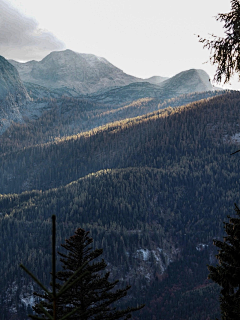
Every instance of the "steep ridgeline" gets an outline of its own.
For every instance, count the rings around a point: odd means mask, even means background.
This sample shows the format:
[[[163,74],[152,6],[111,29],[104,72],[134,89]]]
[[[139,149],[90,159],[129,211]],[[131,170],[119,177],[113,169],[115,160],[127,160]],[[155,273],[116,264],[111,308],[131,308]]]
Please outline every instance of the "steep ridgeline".
[[[17,69],[4,58],[5,57],[0,56],[0,135],[4,131],[6,127],[8,127],[12,121],[20,123],[24,122],[23,121],[22,116],[19,110],[20,106],[30,100],[30,98],[25,87],[24,86],[19,76]]]
[[[113,65],[104,58],[98,57],[92,54],[85,54],[79,53],[69,50],[52,52],[39,62],[35,61],[30,61],[23,64],[13,60],[9,61],[18,69],[21,79],[25,82],[31,83],[42,86],[64,95],[73,96],[77,96],[94,92],[107,87],[119,86],[123,86],[133,82],[138,82],[143,80],[126,74],[121,70]]]
[[[26,304],[31,301],[29,296],[35,288],[31,288],[29,279],[21,271],[19,267],[20,260],[48,285],[50,280],[50,254],[49,235],[51,231],[51,215],[55,213],[57,217],[57,247],[72,235],[78,226],[91,231],[96,247],[104,247],[104,257],[113,276],[132,285],[131,300],[138,303],[145,302],[146,306],[137,320],[167,319],[196,320],[219,317],[218,300],[218,289],[207,279],[208,271],[206,265],[215,263],[212,239],[223,237],[223,223],[228,213],[233,215],[233,204],[239,200],[239,184],[240,174],[238,156],[230,158],[230,153],[239,149],[240,113],[239,109],[240,99],[240,92],[233,92],[176,108],[168,108],[140,117],[113,123],[106,126],[52,143],[27,148],[6,154],[0,158],[0,173],[1,193],[28,190],[20,194],[0,195],[0,216],[1,236],[0,256],[5,256],[0,261],[0,267],[4,276],[0,278],[2,311],[6,313],[18,308],[20,300]],[[9,313],[4,318],[11,319]]]

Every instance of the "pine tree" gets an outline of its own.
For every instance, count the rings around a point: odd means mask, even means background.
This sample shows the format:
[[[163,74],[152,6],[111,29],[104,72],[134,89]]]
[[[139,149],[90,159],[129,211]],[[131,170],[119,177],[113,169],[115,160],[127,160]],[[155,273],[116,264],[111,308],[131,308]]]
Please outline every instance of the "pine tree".
[[[240,319],[240,219],[238,218],[232,218],[228,215],[229,223],[224,222],[224,228],[227,234],[224,238],[224,242],[214,239],[213,242],[220,250],[216,256],[220,263],[216,267],[212,266],[208,266],[210,273],[208,278],[211,279],[222,287],[220,295],[220,304],[222,320],[231,320]],[[235,203],[235,208],[236,214],[240,217],[240,210]]]
[[[207,48],[211,50],[212,55],[210,58],[211,64],[217,64],[217,70],[214,78],[217,82],[221,82],[223,76],[225,76],[225,80],[224,83],[227,83],[235,72],[239,74],[239,81],[240,79],[240,45],[239,47],[240,39],[240,4],[239,0],[231,0],[231,12],[224,14],[218,14],[216,21],[224,21],[225,37],[218,37],[212,34],[213,40],[202,39],[201,37],[199,41],[204,44],[204,48]]]
[[[37,316],[30,314],[28,316],[33,319],[37,319],[42,320],[46,319],[55,320],[65,320],[70,319],[70,317],[77,311],[77,307],[63,317],[59,318],[58,316],[59,312],[58,303],[59,298],[63,295],[63,293],[74,285],[74,282],[79,280],[87,274],[87,271],[83,271],[85,264],[81,265],[81,267],[75,272],[72,275],[63,285],[57,293],[56,272],[55,250],[56,242],[56,216],[52,214],[52,274],[52,283],[51,283],[53,290],[52,292],[49,292],[45,286],[23,265],[21,263],[20,266],[25,272],[29,274],[36,283],[45,291],[45,295],[47,299],[51,301],[52,307],[50,312],[47,311],[45,307],[45,303],[41,301],[38,305],[38,310],[40,314],[43,314],[44,318],[42,317],[40,318]],[[75,281],[70,281],[74,278],[75,276]],[[81,276],[79,274],[81,270]]]
[[[103,272],[107,266],[104,260],[93,262],[95,259],[99,258],[103,251],[102,249],[96,249],[93,251],[92,247],[89,247],[94,240],[89,237],[89,233],[80,228],[75,231],[75,235],[66,240],[66,244],[61,245],[70,252],[66,255],[58,252],[63,258],[60,259],[63,264],[63,271],[56,272],[56,279],[64,283],[69,280],[73,273],[84,265],[82,272],[86,272],[84,277],[78,280],[74,276],[70,283],[77,282],[59,298],[57,303],[58,309],[57,318],[62,317],[78,307],[78,311],[71,316],[71,320],[78,319],[84,320],[89,319],[99,320],[124,319],[131,318],[131,313],[142,308],[143,306],[118,310],[115,303],[127,295],[130,285],[123,289],[113,290],[119,281],[110,282],[108,280],[110,273],[108,272],[103,275]],[[46,294],[40,294],[35,292],[34,294],[40,298],[45,299],[44,306],[51,315],[52,312],[52,302]],[[41,313],[38,303],[33,308],[36,313]],[[61,285],[56,283],[56,287],[61,291]]]

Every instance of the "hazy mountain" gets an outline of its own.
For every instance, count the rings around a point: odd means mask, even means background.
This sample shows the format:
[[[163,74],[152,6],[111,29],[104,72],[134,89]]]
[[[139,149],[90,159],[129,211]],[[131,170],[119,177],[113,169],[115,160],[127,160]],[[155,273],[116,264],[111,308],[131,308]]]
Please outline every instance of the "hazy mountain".
[[[32,83],[46,87],[49,89],[61,89],[64,95],[65,90],[68,95],[78,96],[77,95],[95,92],[103,88],[117,86],[123,86],[133,82],[141,81],[143,80],[126,74],[121,70],[113,65],[104,58],[89,54],[77,53],[68,49],[64,51],[56,51],[49,54],[42,61],[32,61],[24,63],[20,63],[13,60],[9,60],[18,70],[21,78],[23,81]]]
[[[208,76],[203,70],[197,70],[193,69],[186,71],[180,73],[171,78],[156,76],[146,79],[142,79],[126,74],[121,70],[103,58],[90,54],[77,53],[68,49],[64,51],[56,51],[51,53],[39,62],[35,61],[30,61],[25,63],[21,63],[13,60],[9,60],[17,69],[23,82],[25,82],[29,92],[34,98],[39,97],[54,97],[63,95],[72,96],[80,96],[88,94],[94,94],[93,100],[99,99],[102,102],[116,103],[122,99],[121,105],[127,102],[131,102],[140,98],[151,97],[159,97],[164,98],[174,97],[181,94],[188,93],[206,91],[213,89]]]
[[[93,100],[93,101],[111,105],[124,105],[126,104],[142,98],[157,98],[162,101],[166,99],[174,98],[183,94],[188,94],[196,92],[212,91],[213,87],[206,72],[202,70],[190,69],[191,70],[184,71],[158,84],[154,84],[147,82],[142,82],[132,83],[126,86],[118,87],[102,93],[96,93],[89,96],[89,99]]]
[[[201,92],[206,91],[213,90],[213,87],[210,81],[209,75],[203,70],[199,69],[192,69],[185,71],[181,72],[159,84],[160,87],[162,88],[163,92],[167,92],[168,95],[178,95],[193,92]]]

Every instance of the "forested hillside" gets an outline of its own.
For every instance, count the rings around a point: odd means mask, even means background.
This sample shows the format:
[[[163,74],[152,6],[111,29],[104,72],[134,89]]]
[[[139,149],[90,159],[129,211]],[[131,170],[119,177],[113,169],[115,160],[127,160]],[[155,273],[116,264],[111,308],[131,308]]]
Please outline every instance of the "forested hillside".
[[[185,94],[178,96],[180,97],[164,100],[165,99],[147,98],[140,99],[122,107],[116,105],[114,106],[110,104],[105,105],[98,102],[93,102],[89,99],[64,97],[56,99],[43,98],[35,100],[32,104],[22,106],[21,111],[26,123],[20,123],[12,122],[11,126],[0,136],[0,154],[7,152],[21,149],[26,147],[53,141],[60,138],[80,133],[106,124],[112,122],[139,116],[171,106],[176,107],[192,102],[226,93],[226,91],[208,91],[208,92]]]
[[[78,227],[91,231],[95,247],[104,248],[103,255],[114,278],[120,278],[122,283],[130,283],[133,287],[129,298],[133,305],[144,302],[147,306],[133,319],[180,319],[205,320],[219,316],[218,288],[207,280],[206,264],[214,263],[214,250],[211,239],[223,236],[223,222],[229,214],[233,215],[233,204],[239,200],[239,167],[238,154],[230,156],[232,152],[238,149],[240,129],[240,93],[232,92],[176,108],[170,107],[146,115],[111,123],[73,136],[34,146],[34,138],[28,147],[22,148],[14,146],[12,151],[7,143],[1,156],[0,203],[1,243],[6,244],[0,248],[0,264],[5,276],[1,278],[1,308],[6,319],[10,319],[9,315],[15,308],[24,320],[24,307],[19,305],[20,298],[32,292],[28,278],[20,272],[19,263],[23,262],[41,280],[47,285],[50,280],[50,250],[51,214],[57,214],[57,238],[58,246],[71,236]],[[23,142],[26,132],[19,127],[19,135],[23,131]],[[26,304],[31,300],[25,299]]]
[[[105,126],[51,143],[25,148],[21,150],[1,155],[0,189],[1,193],[20,192],[25,190],[40,189],[44,190],[66,184],[90,173],[109,168],[120,168],[145,166],[159,168],[167,170],[182,169],[183,175],[187,174],[190,161],[190,169],[196,165],[196,170],[200,170],[202,165],[198,165],[203,159],[206,166],[205,158],[212,164],[219,161],[222,156],[228,157],[228,153],[235,148],[228,143],[229,137],[238,132],[239,93],[230,93],[223,96],[200,102],[193,103],[176,109],[168,108],[144,116],[112,123]],[[234,169],[231,174],[235,173]]]

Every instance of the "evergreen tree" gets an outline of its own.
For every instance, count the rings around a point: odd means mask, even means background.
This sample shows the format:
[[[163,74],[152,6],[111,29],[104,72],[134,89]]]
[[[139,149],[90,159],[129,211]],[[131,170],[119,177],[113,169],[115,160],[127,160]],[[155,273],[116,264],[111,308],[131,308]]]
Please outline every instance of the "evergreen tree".
[[[69,251],[68,255],[58,252],[63,258],[60,259],[63,264],[63,271],[56,272],[56,278],[64,283],[72,277],[70,284],[77,282],[59,298],[57,304],[58,309],[57,317],[62,317],[73,310],[78,309],[71,317],[72,320],[76,319],[92,319],[96,320],[126,319],[131,318],[131,313],[142,308],[143,306],[118,310],[116,306],[116,302],[127,295],[130,285],[123,289],[113,290],[119,281],[110,282],[108,280],[110,273],[108,272],[103,275],[103,272],[107,265],[104,260],[92,262],[102,254],[103,250],[99,249],[94,250],[90,246],[94,240],[87,235],[90,233],[80,228],[75,231],[75,235],[66,240],[66,244],[61,246]],[[48,295],[44,294],[35,293],[35,295],[45,300],[42,304],[48,311],[51,315],[52,306],[52,302]],[[82,266],[85,265],[81,272],[86,272],[84,277],[79,280],[71,276]],[[37,303],[33,308],[36,313],[42,313]],[[61,284],[56,284],[57,289],[61,290]]]
[[[56,269],[55,271],[56,265],[55,256],[56,256],[55,252],[56,240],[56,216],[52,214],[52,280],[53,280],[51,284],[54,291],[49,292],[41,282],[23,265],[21,263],[20,266],[25,272],[29,274],[32,278],[45,292],[45,297],[52,302],[52,307],[50,313],[46,310],[44,302],[41,301],[38,305],[38,313],[42,314],[45,316],[40,318],[37,316],[30,314],[28,316],[33,319],[38,319],[40,320],[45,319],[58,320],[56,319],[62,320],[66,320],[70,318],[78,309],[74,309],[70,312],[66,314],[62,318],[58,318],[59,310],[57,302],[60,296],[61,297],[65,291],[69,289],[70,287],[74,285],[74,282],[79,280],[86,275],[87,271],[82,271],[85,266],[84,264],[77,270],[72,275],[63,285],[60,290],[56,293]],[[75,277],[75,281],[71,281],[73,277]],[[80,276],[79,275],[80,270],[82,272]]]
[[[229,223],[224,222],[224,228],[227,234],[224,238],[224,242],[214,239],[213,242],[220,250],[216,256],[220,263],[216,267],[212,266],[208,266],[210,273],[208,278],[211,279],[222,287],[220,295],[220,304],[221,310],[222,320],[231,320],[240,319],[240,219],[238,218],[232,218],[228,215]],[[235,208],[236,214],[240,217],[240,210],[235,203]]]
[[[218,14],[216,20],[224,22],[224,26],[225,32],[226,37],[218,37],[212,34],[213,40],[202,39],[201,37],[199,41],[204,44],[204,48],[210,49],[212,54],[210,60],[213,64],[217,64],[217,70],[214,78],[217,82],[221,82],[223,76],[225,76],[225,80],[224,83],[227,83],[235,72],[239,74],[239,80],[240,78],[240,19],[240,4],[239,0],[231,0],[231,12],[224,14]]]

